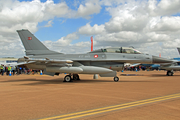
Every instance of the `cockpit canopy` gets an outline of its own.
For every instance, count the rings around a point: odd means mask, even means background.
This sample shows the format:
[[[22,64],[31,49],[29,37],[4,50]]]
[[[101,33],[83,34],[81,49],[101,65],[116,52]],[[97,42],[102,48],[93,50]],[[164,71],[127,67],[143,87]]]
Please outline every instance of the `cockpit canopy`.
[[[106,52],[109,53],[121,53],[134,54],[140,54],[142,53],[137,50],[133,48],[123,47],[119,47],[121,48],[105,48],[92,51],[92,53]]]

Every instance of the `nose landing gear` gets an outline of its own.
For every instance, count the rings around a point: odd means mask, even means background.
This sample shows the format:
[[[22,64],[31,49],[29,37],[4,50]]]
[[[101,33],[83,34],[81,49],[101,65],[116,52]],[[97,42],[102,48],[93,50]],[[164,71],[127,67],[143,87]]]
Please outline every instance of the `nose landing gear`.
[[[167,71],[167,76],[173,76],[174,72],[172,71]]]
[[[117,82],[119,81],[119,77],[115,76],[117,77],[114,77],[114,81]]]

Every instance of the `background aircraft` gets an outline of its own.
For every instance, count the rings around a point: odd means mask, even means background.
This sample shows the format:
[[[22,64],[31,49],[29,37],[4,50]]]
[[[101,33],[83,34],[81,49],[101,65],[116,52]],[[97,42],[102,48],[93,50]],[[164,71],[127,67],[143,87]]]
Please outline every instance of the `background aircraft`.
[[[180,57],[178,58],[172,58],[175,60],[180,61]],[[180,55],[180,48],[177,48],[177,49]],[[178,65],[180,65],[180,62],[178,62]]]
[[[29,68],[31,69],[35,69],[44,70],[44,74],[53,75],[57,75],[60,73],[66,73],[70,74],[64,77],[64,81],[69,82],[73,79],[76,80],[80,79],[78,74],[98,74],[102,77],[114,77],[114,81],[119,81],[119,79],[116,75],[116,71],[120,71],[124,68],[124,63],[143,63],[147,64],[158,63],[171,63],[174,61],[147,54],[144,54],[132,48],[119,47],[117,48],[108,48],[96,50],[85,54],[65,54],[49,50],[46,46],[39,41],[36,37],[27,30],[22,29],[24,30],[17,30],[18,33],[24,46],[26,51],[25,51],[27,56],[24,59],[26,63],[25,65]]]
[[[160,67],[161,70],[167,70],[167,76],[173,76],[175,70],[176,71],[180,71],[180,58],[172,58],[177,61],[177,62],[170,64],[162,64]],[[177,48],[177,49],[180,55],[180,48]]]
[[[129,66],[131,67],[135,67],[141,65],[139,66],[151,67],[151,70],[155,70],[153,69],[160,70],[166,70],[167,72],[167,74],[165,75],[169,76],[173,76],[174,72],[172,71],[180,71],[180,58],[173,58],[174,61],[175,59],[175,61],[171,63],[167,63],[153,64],[146,64],[136,63]],[[177,49],[180,55],[180,48],[177,48]]]
[[[146,64],[136,63],[129,66],[131,67],[135,67],[139,66],[147,68],[151,68],[151,70],[159,70],[160,66],[160,64]]]

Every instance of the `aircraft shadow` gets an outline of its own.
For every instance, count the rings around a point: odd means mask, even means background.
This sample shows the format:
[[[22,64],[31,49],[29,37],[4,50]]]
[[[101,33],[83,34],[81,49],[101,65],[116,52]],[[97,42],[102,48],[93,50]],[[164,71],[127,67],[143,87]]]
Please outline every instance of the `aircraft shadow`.
[[[113,80],[95,80],[91,79],[93,80],[89,79],[75,80],[72,81],[74,82],[62,82],[64,81],[63,78],[59,78],[47,80],[38,79],[34,78],[30,79],[27,79],[13,80],[0,81],[1,82],[33,82],[31,83],[25,83],[23,84],[23,83],[19,85],[35,85],[48,84],[71,84],[86,83],[97,83],[100,82],[98,83],[107,82],[109,83],[114,82]],[[155,82],[153,81],[125,81],[121,80],[118,82],[116,83],[125,82]]]
[[[86,83],[90,83],[105,82],[115,82],[113,81],[109,81],[105,80],[107,81],[103,80],[83,80],[85,79],[81,80],[74,80],[71,82],[62,82],[65,80],[62,78],[58,79],[54,79],[48,80],[32,80],[37,82],[33,83],[21,84],[22,85],[33,85],[48,84],[71,84]]]
[[[1,82],[16,82],[29,81],[38,81],[34,78],[32,79],[26,79],[14,80],[10,80],[0,81]]]
[[[166,77],[164,76],[168,77],[179,76],[180,76],[180,75],[173,74],[175,75],[171,76],[167,76],[166,74],[153,74],[149,77]]]
[[[41,80],[34,78],[30,78],[32,79],[24,79],[16,80],[12,80],[0,81],[1,82],[34,82],[34,83],[20,84],[23,85],[30,85],[33,84],[31,85],[40,84],[58,84],[63,82],[63,79],[55,79],[45,80]]]
[[[142,74],[120,74],[120,76],[145,76]]]

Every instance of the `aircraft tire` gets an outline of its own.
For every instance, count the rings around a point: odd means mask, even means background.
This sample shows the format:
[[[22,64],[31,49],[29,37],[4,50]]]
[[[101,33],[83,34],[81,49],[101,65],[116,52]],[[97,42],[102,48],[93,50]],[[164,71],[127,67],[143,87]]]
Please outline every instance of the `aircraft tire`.
[[[73,74],[73,80],[80,80],[79,77],[79,75],[77,74]]]
[[[71,82],[72,80],[70,75],[66,75],[64,78],[64,82]]]
[[[174,72],[171,72],[171,76],[173,76]]]
[[[119,81],[119,77],[114,77],[114,81],[117,82]]]
[[[167,76],[173,76],[173,72],[169,71],[167,71]]]

